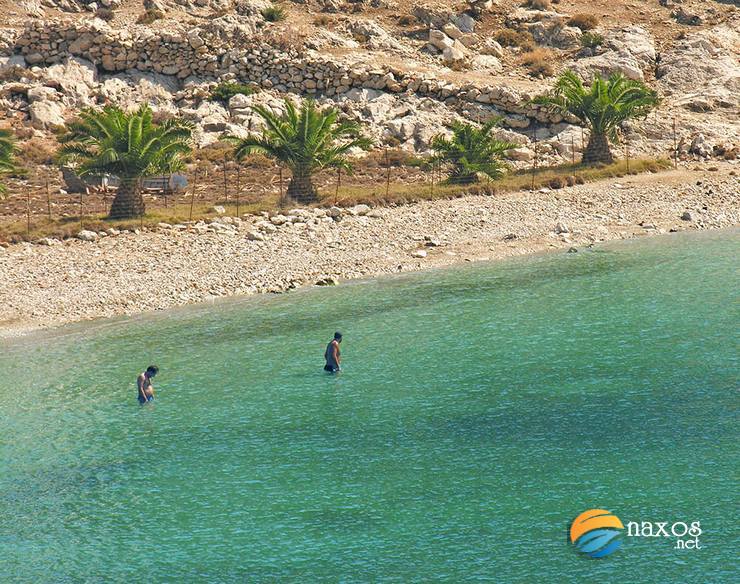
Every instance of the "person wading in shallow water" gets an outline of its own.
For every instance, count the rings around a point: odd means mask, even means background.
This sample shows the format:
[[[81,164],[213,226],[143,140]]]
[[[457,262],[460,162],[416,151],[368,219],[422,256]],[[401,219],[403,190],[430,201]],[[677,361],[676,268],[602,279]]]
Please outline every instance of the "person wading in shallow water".
[[[342,340],[342,334],[339,332],[335,332],[333,340],[328,345],[325,352],[325,358],[326,362],[324,370],[331,373],[335,373],[341,371],[341,359],[340,348],[339,346]]]
[[[137,395],[139,403],[143,405],[154,400],[154,390],[151,381],[159,371],[157,366],[150,365],[146,370],[138,376],[137,381],[138,395]]]

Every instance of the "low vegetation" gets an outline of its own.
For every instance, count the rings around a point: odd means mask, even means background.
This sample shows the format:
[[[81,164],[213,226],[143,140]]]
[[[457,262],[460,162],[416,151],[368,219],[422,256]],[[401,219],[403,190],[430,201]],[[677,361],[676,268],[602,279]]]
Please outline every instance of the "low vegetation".
[[[10,130],[0,129],[0,175],[14,172],[16,170],[15,159],[15,155],[17,150],[14,135]],[[5,186],[0,182],[0,197],[6,192]]]
[[[495,35],[495,40],[504,47],[518,47],[527,50],[531,50],[535,48],[536,44],[532,35],[532,34],[526,31],[517,31],[509,28],[505,28],[498,31]]]
[[[578,28],[584,32],[586,32],[595,29],[599,23],[598,17],[592,14],[578,13],[569,18],[568,25]]]
[[[374,185],[342,186],[338,190],[319,194],[318,204],[348,206],[363,203],[371,205],[404,204],[425,200],[455,198],[470,194],[488,195],[525,190],[562,187],[647,172],[657,172],[670,168],[670,160],[650,158],[616,162],[610,165],[595,165],[571,164],[510,172],[494,180],[485,180],[470,185],[428,182],[414,184],[393,182],[388,189],[381,181]],[[169,206],[152,208],[139,218],[124,220],[112,220],[91,210],[86,211],[82,220],[77,216],[49,219],[44,216],[34,216],[29,227],[25,218],[0,224],[0,239],[12,242],[35,241],[43,237],[67,238],[75,236],[82,228],[99,231],[111,228],[124,229],[155,228],[160,221],[172,224],[187,222],[190,218],[191,190],[171,200]],[[238,208],[238,214],[257,214],[263,211],[273,212],[282,205],[277,189],[254,199],[243,198]],[[216,217],[217,213],[213,210],[214,200],[207,202],[196,199],[191,218],[198,220]],[[378,150],[363,159],[362,165],[385,167],[385,155]],[[238,215],[235,200],[232,196],[229,201],[220,200],[215,203],[224,206],[228,216]],[[391,164],[411,164],[407,154],[391,150]],[[200,182],[199,192],[214,188]]]
[[[283,21],[287,18],[287,14],[286,10],[282,7],[278,6],[269,6],[271,7],[264,8],[261,12],[262,17],[269,22],[278,22]]]
[[[586,32],[580,36],[580,43],[582,47],[594,49],[600,46],[604,43],[604,36],[598,33],[592,32]]]
[[[165,18],[165,14],[161,10],[153,9],[148,9],[137,18],[137,24],[147,25],[151,24],[156,21]]]
[[[544,11],[552,9],[551,0],[528,0],[525,2],[525,6],[530,9]]]
[[[211,101],[213,101],[228,105],[230,99],[236,95],[252,95],[257,91],[254,86],[236,82],[221,82],[212,89],[209,97]]]
[[[556,60],[552,50],[542,48],[538,48],[526,52],[521,55],[519,59],[520,64],[526,67],[531,76],[542,78],[552,76],[555,72],[553,64]]]
[[[370,205],[386,204],[404,204],[427,200],[450,198],[456,198],[472,194],[493,196],[498,193],[558,188],[648,172],[654,173],[670,168],[671,164],[667,159],[648,158],[618,161],[609,165],[568,164],[551,167],[544,167],[537,170],[525,169],[507,173],[495,180],[480,182],[468,185],[452,184],[416,184],[394,185],[387,196],[381,185],[374,189],[355,187],[340,188],[336,202],[343,207],[362,203]],[[333,204],[335,200],[334,194],[326,193],[320,198],[323,204]]]

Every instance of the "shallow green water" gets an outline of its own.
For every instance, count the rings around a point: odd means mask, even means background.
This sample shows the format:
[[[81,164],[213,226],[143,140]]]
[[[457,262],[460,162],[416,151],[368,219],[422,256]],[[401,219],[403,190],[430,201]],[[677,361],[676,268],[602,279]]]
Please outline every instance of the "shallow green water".
[[[738,230],[613,244],[576,254],[560,254],[307,290],[283,296],[242,299],[136,318],[81,325],[0,345],[0,579],[4,582],[262,582],[273,581],[386,582],[487,580],[497,582],[731,582],[735,573],[738,449]],[[602,561],[580,557],[567,542],[567,529],[574,516],[593,507],[606,508],[626,521],[701,521],[701,550],[674,550],[672,540],[624,537],[621,549]],[[344,332],[345,373],[334,378],[321,372],[323,348],[336,328]],[[137,406],[133,379],[151,361],[161,366],[155,405]]]

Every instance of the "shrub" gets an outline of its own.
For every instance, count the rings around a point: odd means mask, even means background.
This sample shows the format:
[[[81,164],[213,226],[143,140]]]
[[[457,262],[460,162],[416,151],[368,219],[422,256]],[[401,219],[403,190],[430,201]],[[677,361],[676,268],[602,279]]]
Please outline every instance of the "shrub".
[[[548,184],[549,187],[554,190],[563,188],[568,185],[567,179],[559,176],[550,180]]]
[[[115,14],[113,10],[106,8],[101,8],[94,14],[99,18],[105,21],[109,22],[115,19]]]
[[[553,65],[554,56],[552,51],[542,48],[538,48],[524,53],[520,58],[520,63],[526,67],[531,75],[537,77],[546,77],[551,76],[555,73]]]
[[[148,9],[142,14],[141,14],[137,20],[137,24],[143,24],[147,25],[165,17],[165,15],[162,11],[154,9]]]
[[[500,29],[495,36],[495,40],[504,47],[519,47],[526,50],[530,50],[534,48],[535,44],[533,36],[527,31],[522,32],[511,29]]]
[[[285,20],[287,17],[287,13],[283,7],[277,6],[273,6],[265,8],[261,11],[261,14],[266,21],[271,22],[277,22]]]
[[[594,49],[603,44],[604,40],[603,35],[593,32],[586,32],[581,36],[580,41],[582,47]]]
[[[222,104],[227,105],[232,97],[239,94],[246,95],[250,95],[256,92],[254,86],[236,82],[220,82],[215,88],[211,90],[210,100],[222,103]]]
[[[527,7],[536,10],[540,10],[542,11],[551,9],[551,0],[528,0],[525,4]]]
[[[576,27],[580,29],[585,32],[593,29],[597,27],[599,23],[598,19],[595,15],[582,13],[579,13],[572,16],[568,23],[571,26]]]
[[[26,164],[41,165],[48,165],[53,163],[56,149],[52,144],[40,138],[32,138],[20,145],[20,157]]]

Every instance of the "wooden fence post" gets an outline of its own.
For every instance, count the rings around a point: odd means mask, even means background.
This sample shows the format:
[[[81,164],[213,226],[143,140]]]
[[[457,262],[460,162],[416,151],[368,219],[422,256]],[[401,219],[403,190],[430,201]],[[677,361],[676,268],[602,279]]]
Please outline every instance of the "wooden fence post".
[[[335,194],[334,205],[337,206],[338,202],[338,195],[341,183],[341,165],[338,169],[337,181],[336,185]]]
[[[26,204],[27,226],[27,238],[30,239],[31,225],[31,219],[30,186],[26,191]]]
[[[237,181],[236,186],[236,216],[239,217],[240,215],[240,205],[241,183],[241,163],[237,163],[236,170],[237,174],[236,181]]]
[[[50,191],[49,176],[47,171],[45,179],[45,188],[46,192],[47,204],[48,219],[51,223],[52,218],[51,203]]]
[[[386,183],[386,198],[389,198],[389,193],[391,173],[391,169],[389,156],[388,152],[388,148],[386,145],[385,152],[385,158],[387,170]]]
[[[281,209],[283,208],[285,201],[284,202],[283,185],[283,171],[282,166],[279,166],[279,182],[280,196],[279,205]]]
[[[191,197],[189,215],[189,222],[192,222],[193,210],[194,203],[198,181],[198,169],[197,165],[194,171],[193,184],[191,191]]]

